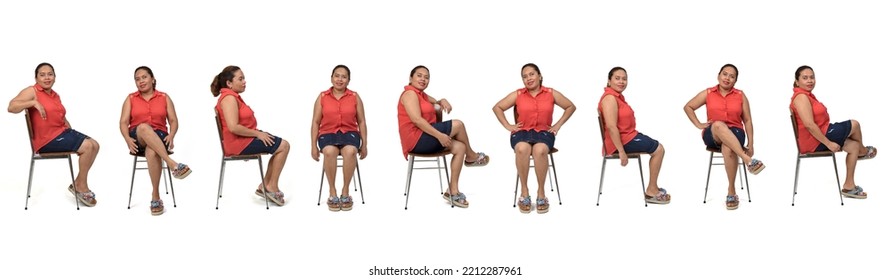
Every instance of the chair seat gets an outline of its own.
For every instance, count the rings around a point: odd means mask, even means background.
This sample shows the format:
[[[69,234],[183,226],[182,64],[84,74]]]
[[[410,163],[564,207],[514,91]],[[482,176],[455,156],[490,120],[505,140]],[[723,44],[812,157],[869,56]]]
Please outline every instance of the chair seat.
[[[557,153],[558,151],[558,149],[554,147],[555,148],[551,148],[549,152],[550,154]]]
[[[145,157],[145,152],[135,153],[130,152],[129,154],[132,156]],[[168,155],[173,155],[174,153],[173,151],[169,151],[169,150],[167,151]]]
[[[431,154],[411,153],[408,154],[411,156],[417,157],[432,158],[439,157],[447,155],[450,155],[451,153],[449,149],[447,149],[440,152]]]
[[[631,158],[637,158],[646,153],[627,153],[627,157],[630,159]],[[620,158],[618,153],[616,151],[616,153],[609,155],[605,156],[605,158],[610,159],[615,159]]]
[[[835,153],[834,152],[828,151],[817,151],[819,152],[805,153],[800,154],[800,157],[826,157],[831,156]]]
[[[244,160],[255,159],[259,158],[263,155],[267,155],[269,153],[261,153],[257,154],[242,155],[238,155],[228,156],[224,158],[227,160]]]
[[[55,158],[66,158],[72,154],[74,154],[77,152],[54,152],[52,153],[44,153],[34,154],[33,157],[36,158],[46,159]]]

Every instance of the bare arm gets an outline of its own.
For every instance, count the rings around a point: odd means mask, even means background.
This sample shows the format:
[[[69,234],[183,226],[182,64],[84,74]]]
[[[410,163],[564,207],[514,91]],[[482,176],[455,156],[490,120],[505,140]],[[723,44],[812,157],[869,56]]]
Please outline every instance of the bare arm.
[[[557,122],[557,123],[552,126],[556,127],[560,127],[572,116],[576,109],[575,105],[566,97],[560,92],[556,90],[553,90],[553,94],[554,100],[556,105],[562,108],[564,111],[561,117]]]
[[[34,107],[38,104],[35,93],[33,87],[27,87],[21,91],[18,95],[11,100],[8,107],[8,112],[17,114],[28,108]]]
[[[318,149],[318,144],[317,139],[318,141],[320,121],[322,117],[322,109],[320,100],[322,96],[321,93],[314,103],[313,111],[313,115],[311,123],[310,134],[311,137],[310,142],[312,147],[311,148],[313,151]]]
[[[695,111],[705,104],[707,100],[707,90],[703,90],[695,96],[684,106],[684,110],[687,116],[694,126],[699,129],[705,129],[709,124],[700,122],[700,121],[695,113]]]
[[[748,141],[748,145],[747,145],[749,149],[753,149],[754,145],[754,129],[752,117],[750,111],[749,103],[747,97],[742,93],[743,107],[743,119]]]
[[[122,108],[119,124],[120,133],[127,143],[131,142],[131,138],[129,134],[129,125],[131,117],[131,100],[128,94],[123,103]]]
[[[516,105],[517,93],[516,91],[510,93],[497,103],[493,106],[492,110],[499,122],[502,126],[510,131],[514,131],[514,129],[518,129],[519,123],[511,125],[505,116],[504,112],[512,107],[516,110],[515,105]]]
[[[173,140],[178,131],[178,117],[172,100],[168,94],[167,97],[167,118],[169,125],[169,132],[168,137]]]
[[[814,121],[812,107],[806,95],[799,95],[795,97],[793,103],[796,110],[798,116],[805,127],[810,134],[821,143],[827,146],[831,143],[829,139],[823,134],[818,126]]]
[[[614,145],[617,149],[620,154],[625,154],[623,146],[617,126],[618,110],[617,102],[613,96],[609,95],[609,96],[604,97],[602,102],[603,118],[604,125],[608,134],[609,139],[606,139],[612,141]]]
[[[359,150],[364,150],[368,143],[368,134],[364,109],[363,102],[359,95],[356,92],[356,114],[362,145]]]
[[[253,130],[243,126],[239,124],[238,104],[234,96],[227,96],[222,99],[221,106],[226,123],[228,128],[233,134],[245,137],[258,137],[262,134],[257,130]]]
[[[405,109],[409,117],[413,124],[424,132],[430,135],[436,136],[437,135],[443,135],[445,134],[437,130],[421,116],[421,111],[419,103],[420,102],[416,94],[412,91],[405,91],[402,95],[400,101]]]

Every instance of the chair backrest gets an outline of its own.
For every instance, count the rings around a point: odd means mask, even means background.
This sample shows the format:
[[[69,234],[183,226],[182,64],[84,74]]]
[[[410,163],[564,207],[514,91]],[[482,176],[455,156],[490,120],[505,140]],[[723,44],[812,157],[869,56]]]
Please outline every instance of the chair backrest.
[[[33,154],[35,154],[38,152],[34,149],[33,142],[33,131],[32,122],[30,118],[30,116],[27,109],[24,110],[24,115],[28,132],[28,142]]]
[[[218,113],[214,107],[214,109],[215,121],[219,138],[221,150],[225,153],[223,141],[222,127],[220,118]]]
[[[601,153],[605,155],[605,144],[606,138],[604,128],[604,121],[600,111],[598,111],[598,122],[599,129],[601,136],[601,141],[602,151]]]
[[[798,126],[795,114],[793,110],[790,110],[790,115],[792,130],[794,134],[794,139],[795,145],[797,148],[799,154],[803,154],[803,153],[799,145],[798,138],[799,140]]]
[[[434,106],[436,113],[436,122],[442,122],[443,120],[443,116],[442,109],[440,105],[436,104],[436,106]]]

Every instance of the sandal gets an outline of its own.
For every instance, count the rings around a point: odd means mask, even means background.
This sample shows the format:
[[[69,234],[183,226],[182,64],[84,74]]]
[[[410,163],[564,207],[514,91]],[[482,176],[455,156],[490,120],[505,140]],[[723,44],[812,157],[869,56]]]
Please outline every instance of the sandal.
[[[159,199],[159,200],[150,202],[150,210],[152,215],[155,216],[161,215],[161,214],[165,213],[165,207],[164,209],[163,201]]]
[[[867,153],[859,158],[861,160],[866,160],[871,159],[875,157],[877,153],[877,149],[873,146],[867,146]]]
[[[342,196],[339,198],[341,210],[345,211],[349,211],[352,209],[353,205],[352,197],[350,196]]]
[[[531,209],[531,203],[530,196],[526,196],[520,198],[517,204],[518,204],[519,211],[524,214],[526,214],[530,213]]]
[[[842,195],[846,197],[857,199],[866,199],[867,195],[860,186],[855,186],[852,190],[844,189],[842,191]]]
[[[73,184],[71,184],[68,188],[69,192],[70,192],[82,203],[87,207],[91,207],[95,206],[97,202],[95,198],[95,194],[91,191],[83,192],[77,192],[75,189]]]
[[[277,192],[273,192],[266,190],[265,195],[266,196],[263,195],[263,191],[259,189],[255,190],[255,195],[262,197],[266,197],[277,205],[282,207],[285,203],[284,196],[283,192],[279,191]]]
[[[450,192],[446,192],[443,194],[443,198],[449,203],[453,203],[453,205],[459,207],[464,208],[468,208],[469,204],[464,193],[459,193],[455,195],[451,196]]]
[[[327,205],[330,211],[336,212],[341,210],[341,203],[339,197],[335,196],[331,197],[329,197],[327,201]]]
[[[728,195],[726,198],[726,206],[727,210],[735,210],[738,208],[739,204],[739,200],[738,195],[734,195],[730,196]]]
[[[489,162],[489,156],[482,152],[479,152],[476,160],[471,162],[467,161],[464,162],[465,166],[470,167],[479,167],[487,165]]]
[[[173,177],[179,179],[183,179],[189,175],[190,175],[192,171],[187,164],[179,163],[175,169],[173,171]]]
[[[756,175],[760,173],[765,167],[765,165],[760,160],[756,159],[752,159],[750,163],[747,166],[748,172],[754,175]]]
[[[656,204],[669,204],[671,199],[670,194],[667,193],[665,189],[661,188],[658,188],[658,192],[659,193],[654,196],[649,196],[648,194],[644,194],[644,199],[645,197],[646,202]]]
[[[549,210],[549,200],[546,198],[537,198],[536,203],[536,209],[538,214],[543,214],[548,212]]]

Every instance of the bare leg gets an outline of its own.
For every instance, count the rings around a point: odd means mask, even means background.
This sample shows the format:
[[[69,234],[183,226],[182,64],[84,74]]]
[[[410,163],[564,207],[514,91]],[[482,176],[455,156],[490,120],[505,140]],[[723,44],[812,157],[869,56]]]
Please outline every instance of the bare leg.
[[[146,150],[153,150],[161,159],[165,161],[168,167],[175,169],[178,163],[170,158],[166,146],[160,138],[148,124],[143,123],[137,126],[136,131],[137,141],[146,147]]]
[[[655,152],[652,153],[650,159],[649,163],[650,179],[647,189],[646,194],[650,196],[656,196],[658,193],[658,185],[657,181],[661,166],[664,158],[665,150],[660,143]]]
[[[531,152],[532,148],[530,144],[526,142],[519,142],[514,146],[515,158],[515,162],[520,182],[521,188],[520,193],[520,197],[523,198],[529,195],[528,187],[529,161],[529,157],[531,156]]]
[[[862,144],[857,141],[851,139],[847,139],[842,149],[847,152],[846,161],[846,165],[847,169],[846,174],[846,178],[843,187],[846,190],[852,190],[856,185],[854,178],[855,169],[858,161],[858,153]],[[862,195],[867,195],[864,191]]]
[[[727,195],[732,196],[736,195],[735,184],[738,165],[738,157],[736,153],[731,150],[725,143],[722,147],[722,152],[724,159],[724,166],[727,174],[728,182],[728,191]]]
[[[91,138],[86,138],[83,142],[77,152],[79,156],[79,171],[75,181],[75,188],[77,192],[89,192],[88,180],[87,180],[90,169],[94,162],[99,150],[99,145],[97,141]]]
[[[533,146],[533,159],[535,163],[535,171],[537,179],[538,186],[537,197],[541,199],[546,198],[545,186],[544,186],[549,167],[549,160],[548,158],[549,148],[546,144],[542,143],[538,143]]]
[[[268,164],[268,169],[264,179],[267,189],[267,191],[276,192],[280,191],[278,186],[279,178],[284,166],[289,152],[290,146],[288,141],[282,139],[282,141],[278,148],[273,154]]]
[[[473,150],[470,145],[469,139],[463,122],[455,118],[452,122],[452,128],[450,136],[455,139],[464,144],[466,148],[465,159],[462,155],[460,159],[472,162],[478,159],[478,153]]]
[[[149,175],[152,186],[152,197],[151,201],[156,201],[160,200],[159,190],[159,186],[161,174],[162,170],[161,159],[157,153],[150,149],[146,149],[145,156],[147,163]]]
[[[451,184],[449,187],[449,191],[451,195],[456,195],[460,192],[458,186],[460,174],[463,164],[463,159],[465,158],[467,149],[465,144],[459,141],[452,141],[451,148],[450,150],[453,155],[451,163]]]
[[[858,143],[858,150],[854,153],[858,157],[865,156],[867,152],[867,149],[864,144],[862,137],[861,127],[860,123],[856,120],[851,120],[851,132],[847,139],[853,140]],[[850,141],[845,142],[845,148],[846,144],[846,143]],[[845,150],[846,152],[846,147]]]
[[[356,168],[357,162],[357,157],[358,149],[354,146],[349,145],[342,148],[341,150],[343,158],[343,176],[344,182],[342,192],[342,196],[349,197],[349,188],[353,178],[354,172]]]
[[[728,147],[730,151],[742,158],[742,160],[746,165],[750,163],[752,159],[745,153],[741,145],[738,140],[728,126],[724,122],[718,121],[711,124],[711,131],[714,139],[716,143],[720,144],[724,147]],[[724,148],[724,158],[726,159],[725,155],[727,155]]]
[[[337,158],[340,152],[340,149],[332,145],[328,145],[323,148],[322,152],[324,156],[323,161],[323,166],[329,187],[329,197],[337,197],[337,195],[334,181],[336,177],[337,169]]]

